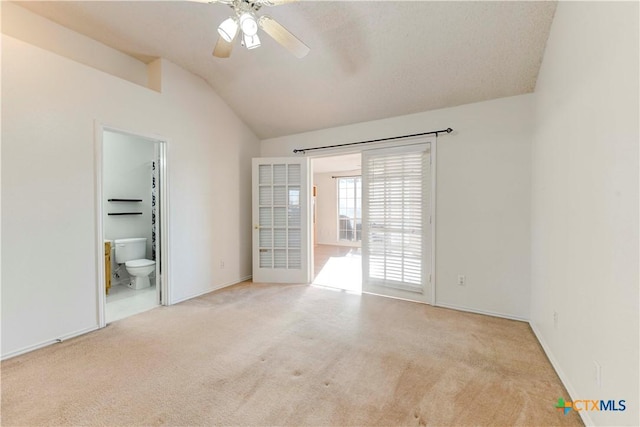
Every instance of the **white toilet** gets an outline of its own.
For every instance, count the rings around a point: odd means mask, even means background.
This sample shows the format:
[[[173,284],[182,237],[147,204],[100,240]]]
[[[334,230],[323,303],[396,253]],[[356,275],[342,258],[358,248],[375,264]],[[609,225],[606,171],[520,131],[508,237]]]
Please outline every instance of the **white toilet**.
[[[149,276],[155,269],[155,261],[151,260],[145,259],[146,251],[146,238],[131,238],[127,239],[115,239],[115,259],[117,264],[125,264],[127,270],[132,277],[129,287],[137,290],[149,287],[150,283]]]

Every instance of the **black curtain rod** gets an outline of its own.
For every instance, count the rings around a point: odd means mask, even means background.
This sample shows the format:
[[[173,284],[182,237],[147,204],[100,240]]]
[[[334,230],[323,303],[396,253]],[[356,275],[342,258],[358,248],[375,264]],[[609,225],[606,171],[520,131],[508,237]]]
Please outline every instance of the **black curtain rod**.
[[[292,153],[300,153],[304,154],[308,151],[326,149],[363,144],[371,143],[388,141],[419,136],[430,135],[436,134],[436,138],[439,133],[450,133],[454,130],[451,128],[447,128],[447,129],[414,134],[398,136],[357,142],[317,147],[302,149],[294,149]]]

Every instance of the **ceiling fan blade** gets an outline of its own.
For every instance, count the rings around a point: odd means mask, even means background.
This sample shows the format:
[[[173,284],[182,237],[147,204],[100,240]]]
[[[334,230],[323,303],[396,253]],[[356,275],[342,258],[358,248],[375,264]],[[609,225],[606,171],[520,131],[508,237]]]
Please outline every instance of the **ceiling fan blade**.
[[[255,4],[259,4],[261,6],[275,6],[296,2],[299,0],[256,0],[252,2]]]
[[[227,4],[229,5],[233,4],[233,0],[185,0],[188,1],[202,3],[212,4],[217,3]]]
[[[216,57],[221,58],[228,58],[230,55],[233,47],[233,43],[225,41],[222,37],[219,37],[212,54]]]
[[[295,56],[298,58],[302,58],[308,54],[310,50],[308,46],[307,46],[279,23],[269,16],[263,15],[258,20],[258,25],[277,42],[287,49]]]

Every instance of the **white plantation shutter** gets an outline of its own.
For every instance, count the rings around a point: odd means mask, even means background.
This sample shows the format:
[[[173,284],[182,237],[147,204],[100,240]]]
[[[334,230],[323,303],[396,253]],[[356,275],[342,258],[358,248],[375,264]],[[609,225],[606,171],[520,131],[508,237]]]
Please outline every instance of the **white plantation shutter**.
[[[378,286],[423,294],[425,289],[425,238],[428,225],[428,191],[430,184],[428,169],[429,156],[427,144],[389,149],[374,150],[363,152],[363,186],[365,235],[363,236],[364,274],[365,286]]]

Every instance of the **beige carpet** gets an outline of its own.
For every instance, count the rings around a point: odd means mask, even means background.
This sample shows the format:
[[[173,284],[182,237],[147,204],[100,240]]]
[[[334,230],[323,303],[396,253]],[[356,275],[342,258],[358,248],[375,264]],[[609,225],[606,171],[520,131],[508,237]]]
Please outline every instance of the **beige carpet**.
[[[109,325],[103,330],[2,362],[2,425],[332,425],[336,426],[497,425],[581,425],[579,417],[573,412],[565,416],[553,407],[558,398],[568,396],[526,323],[464,313],[369,295],[360,296],[309,286],[262,285],[245,283],[170,307],[162,307]]]

